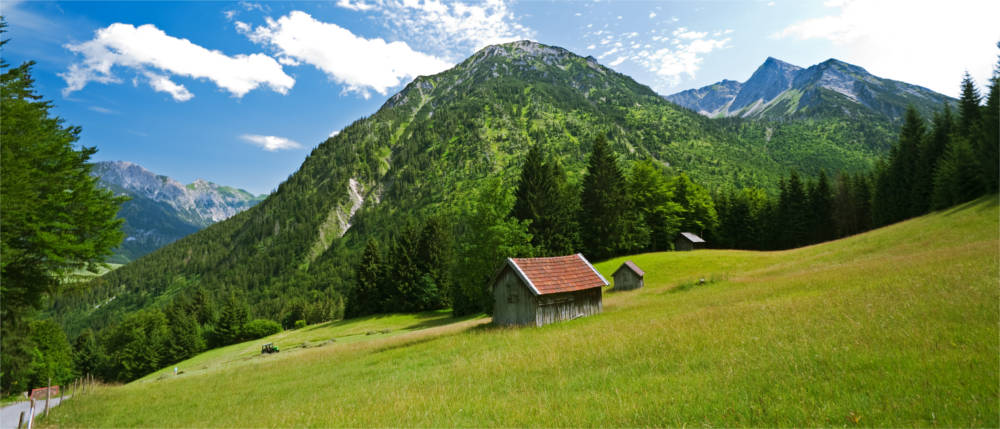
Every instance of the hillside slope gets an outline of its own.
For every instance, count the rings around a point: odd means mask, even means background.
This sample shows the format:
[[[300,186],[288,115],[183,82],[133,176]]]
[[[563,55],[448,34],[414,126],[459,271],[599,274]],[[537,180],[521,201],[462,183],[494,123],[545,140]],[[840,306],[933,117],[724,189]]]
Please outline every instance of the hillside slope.
[[[168,302],[172,297],[198,286],[219,298],[233,291],[245,296],[255,316],[277,319],[290,298],[320,295],[335,303],[353,287],[353,266],[367,238],[381,238],[412,220],[447,213],[466,201],[491,177],[512,184],[529,147],[538,142],[564,165],[572,182],[580,179],[594,139],[606,134],[614,151],[624,160],[653,159],[672,172],[685,171],[703,187],[760,186],[773,189],[791,167],[808,174],[820,171],[867,171],[875,157],[889,147],[890,139],[865,140],[865,124],[837,123],[814,127],[810,123],[777,126],[729,122],[721,124],[673,104],[628,77],[561,48],[523,41],[486,47],[452,69],[433,76],[418,77],[371,116],[358,120],[314,149],[298,170],[261,204],[170,245],[95,282],[89,293],[57,301],[52,314],[61,319],[71,338],[87,326],[99,329],[135,310]]]
[[[211,368],[201,356],[178,366],[195,372],[176,377],[150,378],[73,399],[55,410],[47,424],[54,426],[236,426],[619,426],[997,426],[998,422],[998,349],[1000,241],[996,195],[975,202],[835,242],[782,252],[706,251],[646,254],[629,257],[647,272],[645,289],[627,292],[606,292],[603,314],[539,328],[507,329],[477,327],[474,320],[364,341],[341,342],[253,359],[241,359],[255,344],[248,343],[207,360],[240,362]],[[332,324],[287,335],[307,336],[309,330],[326,330],[332,338],[345,334],[345,329]],[[596,265],[602,273],[611,274],[622,258]],[[369,318],[354,327],[379,326],[379,318]]]

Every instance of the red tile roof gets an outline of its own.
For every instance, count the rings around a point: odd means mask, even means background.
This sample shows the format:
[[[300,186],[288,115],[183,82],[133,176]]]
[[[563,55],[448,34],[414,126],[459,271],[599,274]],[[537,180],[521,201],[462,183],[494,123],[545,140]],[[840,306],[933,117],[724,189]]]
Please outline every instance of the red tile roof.
[[[640,276],[644,276],[644,271],[641,269],[630,260],[626,260],[615,272],[615,274],[622,269],[627,268],[635,273]]]
[[[507,262],[537,295],[576,291],[609,285],[599,272],[580,254],[566,256],[537,258],[508,258]]]

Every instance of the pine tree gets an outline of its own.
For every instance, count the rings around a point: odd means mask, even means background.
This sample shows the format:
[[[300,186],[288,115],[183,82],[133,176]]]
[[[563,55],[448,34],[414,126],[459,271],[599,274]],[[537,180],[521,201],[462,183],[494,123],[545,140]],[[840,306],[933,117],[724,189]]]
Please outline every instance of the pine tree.
[[[349,315],[356,316],[377,313],[381,308],[385,297],[381,296],[379,285],[384,274],[384,269],[377,243],[374,239],[369,238],[356,271],[356,284],[352,291],[352,296],[348,303]]]
[[[784,248],[793,248],[806,244],[809,239],[809,212],[808,199],[802,183],[797,172],[793,170],[790,175],[788,181],[784,182],[779,199],[777,214],[777,223],[780,229],[779,247]]]
[[[569,254],[575,251],[578,246],[579,236],[578,225],[575,218],[578,207],[576,193],[567,182],[564,171],[560,165],[553,160],[544,161],[540,143],[536,144],[529,151],[522,169],[515,196],[515,202],[511,214],[514,218],[528,222],[529,231],[532,235],[532,243],[539,251],[539,256],[553,256]]]
[[[855,215],[854,216],[857,220],[857,228],[854,232],[857,233],[869,230],[873,227],[872,198],[871,179],[869,175],[861,174],[857,174],[852,181],[853,187]]]
[[[834,194],[832,202],[833,206],[833,218],[835,226],[835,233],[836,237],[843,237],[852,235],[858,232],[858,220],[856,219],[855,204],[855,195],[850,176],[840,171],[837,177]]]
[[[421,272],[422,284],[421,294],[425,303],[423,310],[441,308],[447,306],[451,283],[449,267],[452,262],[452,253],[451,242],[443,221],[439,218],[433,217],[428,219],[421,231],[416,250],[417,259],[417,268]]]
[[[991,78],[986,104],[983,110],[982,121],[983,138],[979,153],[983,180],[988,192],[997,192],[1000,179],[1000,62],[997,63]],[[1000,41],[997,46],[1000,47]]]
[[[205,343],[199,331],[199,327],[195,317],[181,300],[177,300],[164,311],[168,323],[170,334],[166,341],[164,353],[164,363],[179,362],[200,352],[205,348]]]
[[[581,195],[581,205],[580,228],[583,245],[589,259],[601,260],[614,256],[627,246],[629,227],[628,201],[625,186],[625,179],[622,171],[604,136],[599,136],[593,146],[586,173],[583,180],[583,187]]]
[[[831,193],[826,173],[821,170],[819,177],[810,187],[808,191],[810,243],[817,243],[833,239],[836,233],[835,226],[832,216],[833,208]]]
[[[961,85],[961,95],[959,101],[959,114],[957,130],[959,135],[972,141],[976,140],[980,131],[981,118],[980,105],[982,98],[971,77],[967,71],[963,77]]]
[[[939,167],[934,178],[933,203],[935,209],[941,209],[977,198],[985,192],[985,185],[978,170],[979,162],[970,142],[965,137],[956,137],[952,141],[944,157],[940,162]]]
[[[923,143],[926,133],[924,121],[912,105],[907,108],[904,118],[904,123],[900,132],[897,158],[893,160],[893,168],[897,176],[895,186],[899,189],[897,204],[898,221],[921,214],[919,201],[918,176],[925,173],[918,170],[920,155],[920,149]]]
[[[926,214],[932,206],[933,178],[940,162],[949,144],[954,127],[954,122],[949,105],[945,104],[944,109],[934,115],[933,127],[926,137],[921,147],[913,196],[914,215]]]
[[[242,339],[242,328],[249,320],[249,312],[246,302],[238,298],[234,293],[230,293],[222,308],[217,327],[216,328],[217,345],[226,345],[236,343]]]

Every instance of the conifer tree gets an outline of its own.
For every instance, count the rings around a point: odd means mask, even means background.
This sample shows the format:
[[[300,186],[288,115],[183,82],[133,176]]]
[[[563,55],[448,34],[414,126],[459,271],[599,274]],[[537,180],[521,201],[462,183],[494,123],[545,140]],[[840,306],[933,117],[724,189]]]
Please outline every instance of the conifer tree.
[[[369,238],[356,271],[356,283],[348,304],[350,316],[357,316],[377,313],[381,309],[384,298],[379,294],[380,290],[379,285],[382,280],[384,269],[378,247],[378,243],[374,239]]]
[[[218,343],[217,345],[226,345],[236,343],[242,339],[242,328],[249,320],[249,312],[246,302],[236,297],[235,293],[230,293],[227,299],[221,309],[219,320],[215,332]]]
[[[196,318],[184,304],[182,300],[176,300],[164,310],[170,333],[166,340],[164,351],[164,363],[179,362],[200,352],[204,349],[205,343],[200,334]]]
[[[515,202],[511,213],[514,218],[528,222],[529,231],[532,235],[532,244],[539,250],[539,256],[555,256],[573,253],[578,246],[579,236],[578,225],[575,218],[578,208],[576,193],[567,182],[565,173],[559,163],[554,160],[544,161],[540,143],[536,144],[529,151],[522,169],[515,196]]]
[[[982,195],[985,189],[979,169],[980,164],[969,140],[958,135],[952,141],[944,157],[940,162],[934,178],[933,203],[935,209],[940,209],[971,200]]]
[[[872,202],[871,175],[860,173],[853,178],[853,189],[855,213],[854,217],[857,219],[857,227],[854,233],[866,231],[871,229],[873,225]]]
[[[833,239],[835,235],[835,226],[832,218],[833,206],[830,188],[825,171],[821,171],[819,177],[810,187],[808,191],[810,243],[817,243],[827,241]]]
[[[840,171],[837,177],[834,194],[832,202],[833,206],[833,219],[836,227],[835,231],[836,237],[843,237],[851,235],[858,231],[854,200],[855,195],[850,176]]]
[[[948,147],[954,127],[954,121],[950,106],[946,103],[942,111],[935,113],[932,123],[933,127],[926,137],[921,147],[914,187],[913,198],[914,216],[926,213],[932,208],[933,179],[939,163]]]
[[[982,99],[978,89],[968,72],[965,72],[961,85],[961,93],[959,101],[959,115],[957,127],[957,131],[959,135],[968,139],[973,142],[980,131],[981,118],[980,105]]]
[[[780,234],[779,244],[781,248],[791,248],[801,246],[809,241],[808,198],[797,172],[793,170],[790,174],[788,181],[783,183],[779,201],[777,214],[778,218],[776,222],[779,226]]]
[[[451,285],[449,266],[452,256],[451,242],[443,222],[440,218],[432,217],[426,221],[417,244],[417,267],[421,274],[423,294],[427,303],[424,309],[442,308],[446,306]]]
[[[583,187],[581,195],[581,205],[580,228],[583,247],[588,258],[594,260],[602,260],[613,256],[626,246],[628,235],[628,201],[625,188],[625,179],[622,171],[604,136],[598,137],[593,146],[586,173],[583,180]]]
[[[984,182],[988,192],[997,192],[1000,179],[1000,62],[997,63],[991,78],[986,104],[983,110],[982,123],[983,137],[979,155]],[[1000,41],[997,46],[1000,47]]]

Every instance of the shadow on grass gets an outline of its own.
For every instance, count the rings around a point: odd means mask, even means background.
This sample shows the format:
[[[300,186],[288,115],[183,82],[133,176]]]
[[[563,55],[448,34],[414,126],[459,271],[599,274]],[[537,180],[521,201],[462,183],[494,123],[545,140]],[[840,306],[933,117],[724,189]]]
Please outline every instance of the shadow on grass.
[[[994,209],[1000,202],[998,199],[998,194],[992,194],[974,200],[943,209],[943,216],[951,216],[965,211],[970,209],[974,209],[978,212]]]

